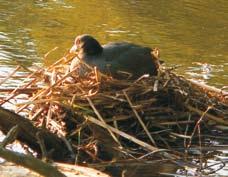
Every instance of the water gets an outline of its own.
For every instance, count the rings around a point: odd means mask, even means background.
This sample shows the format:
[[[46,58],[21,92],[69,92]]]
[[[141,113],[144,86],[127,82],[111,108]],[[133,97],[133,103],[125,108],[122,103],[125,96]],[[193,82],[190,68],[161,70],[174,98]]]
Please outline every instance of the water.
[[[128,41],[148,46],[160,48],[162,57],[168,66],[181,65],[177,72],[191,78],[200,79],[212,85],[220,87],[227,85],[228,74],[228,52],[227,48],[228,44],[228,1],[224,0],[197,0],[193,1],[189,0],[175,0],[171,1],[163,0],[158,1],[154,0],[127,0],[123,1],[113,0],[102,1],[98,0],[83,1],[77,0],[37,0],[29,1],[25,0],[17,1],[12,1],[0,0],[0,74],[4,74],[6,70],[11,70],[19,62],[26,66],[37,64],[49,65],[63,55],[66,50],[72,45],[74,37],[79,34],[88,33],[94,36],[103,44],[112,41]],[[43,60],[44,54],[56,46],[60,48],[47,58],[49,59]]]

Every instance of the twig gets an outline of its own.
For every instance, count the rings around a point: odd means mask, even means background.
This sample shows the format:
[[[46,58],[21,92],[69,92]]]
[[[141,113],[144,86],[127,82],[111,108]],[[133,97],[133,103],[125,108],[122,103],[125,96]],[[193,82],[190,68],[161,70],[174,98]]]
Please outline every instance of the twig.
[[[145,131],[147,135],[154,146],[155,144],[156,148],[157,146],[154,140],[150,134],[150,133],[142,120],[138,113],[134,108],[130,99],[124,90],[123,93],[125,96],[128,102],[136,117]]]
[[[41,132],[37,132],[36,135],[37,140],[40,146],[41,151],[42,155],[42,159],[45,161],[47,161],[48,160],[47,153],[45,146],[44,140],[43,140]]]
[[[12,73],[11,73],[5,78],[1,81],[0,80],[0,85],[1,85],[5,82],[17,72],[21,67],[19,66],[18,65]]]
[[[51,177],[66,177],[65,175],[57,170],[58,169],[54,167],[49,164],[43,162],[29,155],[23,154],[16,152],[11,151],[0,147],[0,156],[8,161],[12,162],[18,165],[20,165],[38,173],[44,176]]]
[[[61,136],[61,138],[65,144],[71,154],[72,158],[75,157],[75,153],[74,152],[70,142],[65,138],[67,137]]]
[[[104,128],[109,129],[113,132],[135,143],[139,145],[144,148],[150,152],[150,151],[155,152],[159,152],[161,153],[163,157],[167,158],[178,165],[184,167],[188,166],[191,167],[198,167],[192,163],[184,162],[181,160],[177,160],[177,157],[173,155],[166,152],[167,151],[169,151],[170,150],[160,149],[142,141],[128,134],[113,127],[102,122],[91,116],[85,115],[84,114],[84,118],[87,120]]]
[[[20,88],[16,90],[18,91],[16,92],[25,94],[28,93],[33,93],[33,92],[38,90],[41,88],[37,87],[33,87],[29,88]],[[0,88],[0,92],[11,92],[15,90],[15,88]]]
[[[228,121],[223,120],[223,118],[214,116],[214,115],[207,113],[205,113],[206,118],[210,119],[220,124],[224,125],[228,125]],[[186,105],[187,108],[191,111],[195,112],[200,115],[204,114],[204,112],[200,110],[189,105]]]
[[[46,118],[46,128],[48,128],[49,123],[52,117],[52,109],[53,103],[54,102],[50,101],[49,108],[47,115],[45,118]]]
[[[86,98],[93,110],[99,119],[101,121],[103,122],[101,123],[107,124],[102,117],[98,111],[95,107],[93,103],[89,97]],[[107,128],[108,131],[112,137],[115,141],[116,142],[121,146],[121,144],[118,140],[116,136],[111,132],[113,131],[111,131]]]
[[[210,105],[205,112],[202,112],[201,116],[197,122],[191,135],[190,138],[189,142],[187,146],[189,148],[191,145],[192,140],[195,133],[198,127],[202,120],[210,109],[211,109]]]
[[[65,74],[62,78],[46,89],[45,89],[35,96],[30,99],[29,101],[33,101],[42,95],[47,93],[48,92],[53,88],[60,83],[65,79],[71,74],[77,70],[77,68],[74,69],[70,72]],[[27,107],[29,105],[25,105],[23,106],[17,110],[17,113],[21,112],[21,111]]]
[[[128,134],[113,127],[104,123],[103,122],[96,119],[91,116],[85,115],[85,119],[87,119],[91,122],[96,124],[104,128],[108,129],[117,134],[137,144],[141,146],[150,151],[155,151],[159,150],[158,148],[144,142]]]
[[[30,120],[35,121],[37,120],[40,115],[45,109],[45,107],[41,107],[30,119]]]
[[[58,47],[54,47],[54,48],[47,52],[44,56],[45,60],[49,54],[58,49]]]
[[[10,100],[18,95],[20,93],[17,93],[18,90],[23,89],[33,84],[37,79],[36,78],[34,79],[25,85],[20,86],[16,88],[9,94],[12,94],[0,102],[0,106],[2,106],[2,105]]]
[[[205,90],[205,91],[209,91],[214,92],[218,94],[221,94],[223,96],[224,95],[228,95],[228,92],[221,89],[216,88],[202,83],[200,83],[192,79],[188,79],[192,84],[197,86]]]
[[[18,131],[19,131],[19,127],[20,126],[16,125],[15,126],[11,128],[9,132],[8,132],[6,136],[3,140],[0,145],[0,148],[3,148],[8,144],[12,143],[17,137]]]

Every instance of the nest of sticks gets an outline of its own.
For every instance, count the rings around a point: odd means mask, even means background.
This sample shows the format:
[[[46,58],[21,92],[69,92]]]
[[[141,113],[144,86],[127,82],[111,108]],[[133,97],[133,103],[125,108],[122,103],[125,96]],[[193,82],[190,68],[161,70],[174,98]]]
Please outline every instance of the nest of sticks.
[[[227,95],[222,92],[199,85],[173,73],[171,69],[160,68],[158,76],[143,76],[136,80],[116,80],[99,72],[96,68],[92,68],[83,63],[88,68],[88,72],[81,78],[77,73],[78,67],[70,72],[66,72],[68,66],[73,57],[72,55],[68,54],[47,68],[39,68],[32,71],[28,69],[29,75],[23,76],[25,81],[21,86],[11,91],[5,98],[1,100],[1,105],[8,103],[16,102],[17,108],[14,110],[17,114],[22,113],[36,126],[47,130],[55,134],[60,137],[64,137],[68,146],[71,151],[73,160],[78,163],[95,164],[115,163],[120,162],[129,163],[133,161],[140,163],[155,160],[166,161],[170,161],[183,168],[187,166],[198,170],[204,173],[212,173],[206,162],[219,152],[216,148],[215,143],[219,139],[219,144],[224,144],[227,139],[227,133],[223,128],[228,125],[228,112]],[[15,71],[6,78],[5,81],[13,77],[21,67],[18,67]],[[24,101],[16,101],[23,95]]]

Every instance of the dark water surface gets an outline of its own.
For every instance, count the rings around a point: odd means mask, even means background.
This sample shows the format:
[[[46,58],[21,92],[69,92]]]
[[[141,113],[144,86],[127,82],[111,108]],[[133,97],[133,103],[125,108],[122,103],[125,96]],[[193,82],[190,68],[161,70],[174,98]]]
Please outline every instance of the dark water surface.
[[[160,47],[162,57],[166,62],[168,66],[181,65],[178,72],[192,78],[201,79],[212,85],[221,86],[228,85],[228,39],[228,0],[169,0],[127,0],[123,1],[119,0],[105,0],[107,1],[95,0],[84,1],[78,0],[29,0],[12,1],[0,0],[0,74],[7,72],[15,66],[18,61],[27,66],[34,64],[42,64],[47,65],[53,62],[63,55],[66,50],[71,46],[74,38],[77,34],[88,33],[94,35],[102,44],[112,41],[128,41],[154,47]],[[56,46],[60,48],[46,60],[43,60],[43,55]]]

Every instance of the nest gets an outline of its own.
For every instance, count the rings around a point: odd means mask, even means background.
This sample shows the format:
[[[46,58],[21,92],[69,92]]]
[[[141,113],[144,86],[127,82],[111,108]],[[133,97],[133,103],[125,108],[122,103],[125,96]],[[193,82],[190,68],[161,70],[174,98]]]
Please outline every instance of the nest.
[[[214,172],[211,167],[207,167],[207,160],[211,158],[220,151],[216,151],[215,142],[219,139],[219,143],[222,144],[227,140],[227,135],[223,128],[228,125],[228,108],[226,95],[222,93],[199,86],[181,76],[176,75],[171,69],[160,68],[158,76],[143,76],[136,80],[116,80],[99,72],[96,68],[92,68],[84,63],[81,64],[88,68],[88,72],[81,78],[77,73],[79,67],[70,72],[66,72],[68,64],[73,57],[69,54],[46,69],[40,68],[30,72],[30,74],[24,78],[26,82],[12,92],[9,96],[2,100],[1,105],[17,100],[18,95],[27,95],[24,102],[18,103],[15,112],[27,115],[28,119],[32,121],[35,126],[46,129],[60,137],[64,137],[73,155],[73,160],[80,164],[84,163],[92,165],[96,168],[100,164],[111,164],[124,163],[125,165],[130,162],[145,163],[157,160],[164,162],[169,161],[175,163],[181,168],[190,167],[205,174]]]

